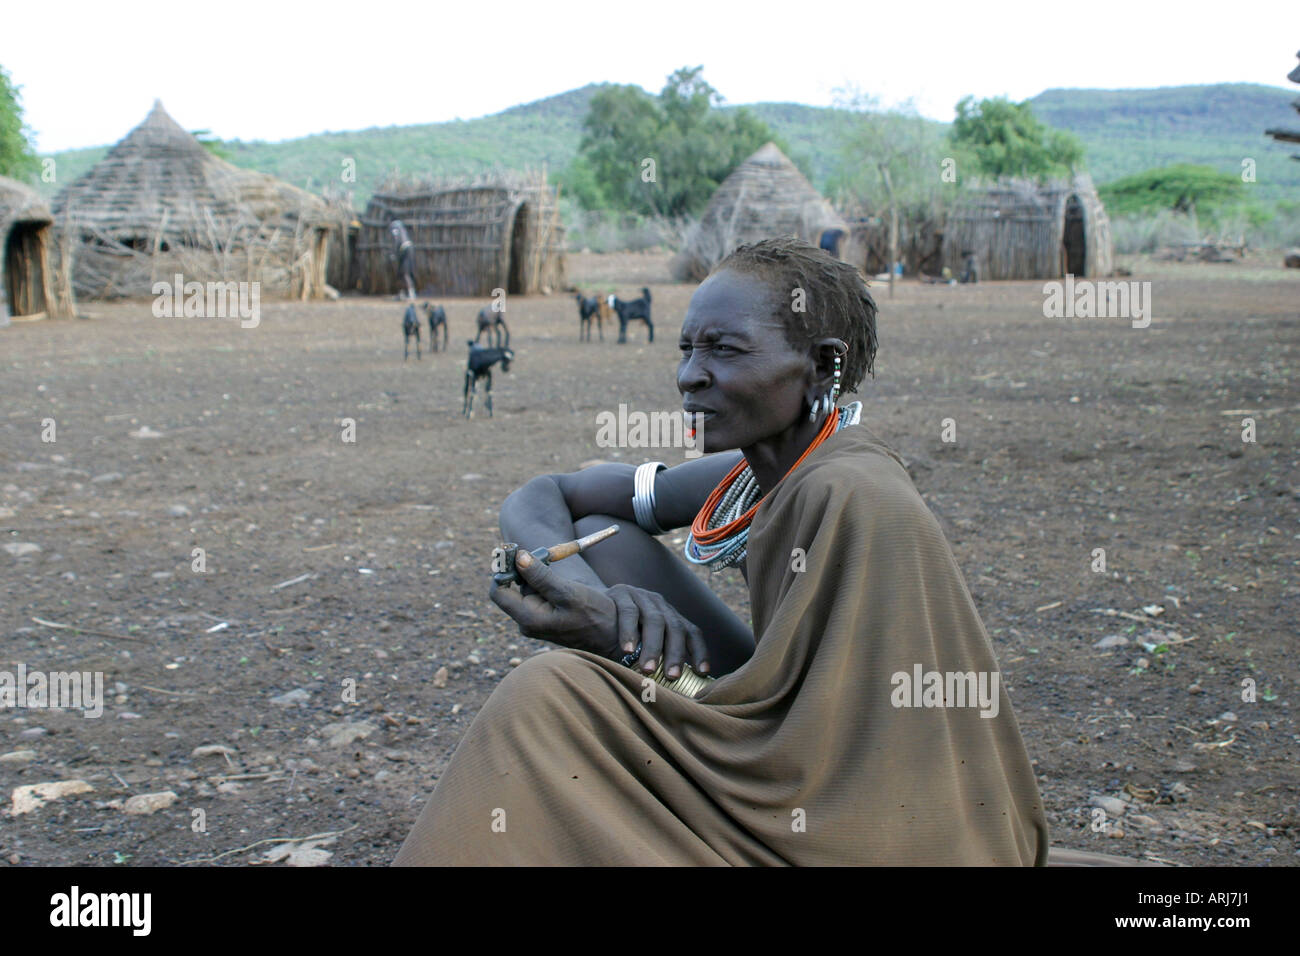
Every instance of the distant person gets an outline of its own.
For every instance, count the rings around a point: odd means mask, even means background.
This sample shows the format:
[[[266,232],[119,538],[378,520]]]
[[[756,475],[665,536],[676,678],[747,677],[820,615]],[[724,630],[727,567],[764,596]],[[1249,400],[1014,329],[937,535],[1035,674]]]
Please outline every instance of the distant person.
[[[829,229],[822,232],[819,245],[821,249],[827,252],[834,257],[839,258],[839,247],[846,231],[839,229]]]
[[[963,266],[963,271],[959,279],[959,283],[978,283],[979,279],[978,270],[978,266],[975,254],[969,250],[964,250],[962,253],[964,259]]]
[[[409,299],[413,301],[416,297],[416,290],[414,276],[413,249],[413,243],[403,223],[399,220],[395,220],[390,223],[389,230],[394,242],[398,268],[399,283],[405,285]]]

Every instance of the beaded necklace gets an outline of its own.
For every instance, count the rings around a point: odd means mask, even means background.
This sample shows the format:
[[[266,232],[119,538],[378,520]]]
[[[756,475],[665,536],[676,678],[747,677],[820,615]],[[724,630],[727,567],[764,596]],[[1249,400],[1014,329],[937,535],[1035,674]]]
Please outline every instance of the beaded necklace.
[[[743,458],[713,491],[694,520],[684,548],[685,557],[694,564],[707,565],[714,573],[746,559],[749,527],[758,508],[761,496],[757,481],[749,464]],[[858,423],[862,406],[860,402],[854,402],[843,408],[836,408],[837,415],[828,415],[816,437],[787,473],[793,472],[816,448],[841,429]]]

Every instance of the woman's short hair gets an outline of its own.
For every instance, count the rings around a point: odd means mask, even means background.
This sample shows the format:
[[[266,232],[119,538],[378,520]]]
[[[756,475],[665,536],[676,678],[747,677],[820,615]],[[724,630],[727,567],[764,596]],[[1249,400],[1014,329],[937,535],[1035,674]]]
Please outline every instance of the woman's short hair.
[[[784,323],[787,340],[794,349],[804,350],[821,338],[834,337],[842,339],[849,346],[842,377],[842,392],[854,392],[867,373],[874,375],[874,360],[877,352],[876,305],[860,272],[853,266],[835,258],[819,248],[794,237],[763,240],[738,247],[715,267],[714,272],[727,268],[750,274],[767,282],[775,291],[777,304],[774,316]]]

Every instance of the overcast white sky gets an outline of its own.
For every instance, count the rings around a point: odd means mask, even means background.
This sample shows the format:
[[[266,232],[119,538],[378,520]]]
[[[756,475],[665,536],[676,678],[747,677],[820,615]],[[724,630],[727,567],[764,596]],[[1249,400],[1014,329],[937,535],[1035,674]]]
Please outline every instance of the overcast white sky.
[[[447,2],[226,0],[209,6],[139,0],[49,3],[6,0],[0,16],[0,63],[21,86],[26,118],[41,152],[112,143],[143,119],[156,97],[186,129],[209,129],[222,138],[281,140],[317,132],[477,117],[597,81],[634,83],[656,93],[674,68],[703,64],[705,78],[731,103],[786,101],[829,106],[837,88],[852,84],[892,104],[912,97],[924,115],[950,121],[956,100],[967,94],[1024,99],[1052,87],[1127,88],[1249,81],[1285,88],[1300,44],[1300,0],[1197,0],[981,3],[934,0],[771,2],[767,0],[603,0],[599,2]]]

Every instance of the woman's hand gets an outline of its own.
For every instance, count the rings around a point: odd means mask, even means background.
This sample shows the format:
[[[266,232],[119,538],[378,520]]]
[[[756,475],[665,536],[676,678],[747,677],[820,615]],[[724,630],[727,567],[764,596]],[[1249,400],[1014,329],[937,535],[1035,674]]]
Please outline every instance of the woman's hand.
[[[664,675],[671,680],[680,677],[682,664],[688,661],[699,674],[708,674],[707,646],[700,628],[680,614],[660,593],[618,583],[605,590],[617,606],[619,639],[624,653],[632,653],[639,641],[642,648],[639,659],[634,666],[647,676],[655,673],[661,653],[665,662]]]
[[[522,580],[532,591],[528,594],[492,583],[489,595],[492,601],[518,623],[522,636],[540,639],[614,659],[618,657],[618,612],[614,600],[602,590],[562,578],[526,551],[519,550],[515,565]]]
[[[523,550],[518,553],[515,564],[523,583],[534,593],[526,593],[492,584],[489,597],[519,624],[521,634],[615,659],[634,651],[639,641],[643,649],[636,667],[646,674],[653,674],[662,654],[666,660],[665,675],[671,679],[680,676],[682,663],[689,660],[700,674],[708,673],[707,648],[700,629],[677,612],[659,593],[621,584],[602,590],[564,579]]]

